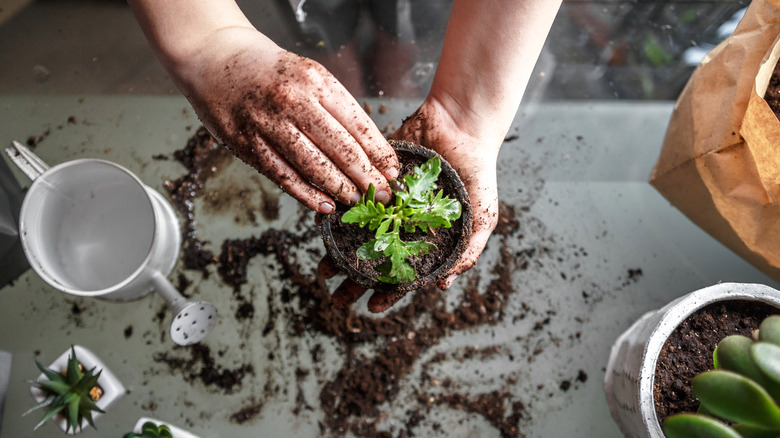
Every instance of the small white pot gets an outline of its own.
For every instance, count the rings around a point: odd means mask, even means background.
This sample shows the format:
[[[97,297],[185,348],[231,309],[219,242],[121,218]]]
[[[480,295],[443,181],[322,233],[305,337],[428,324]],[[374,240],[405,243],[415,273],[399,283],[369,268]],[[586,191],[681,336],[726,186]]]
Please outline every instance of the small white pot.
[[[172,425],[169,423],[152,418],[143,417],[138,420],[133,429],[133,433],[141,433],[143,424],[150,421],[157,425],[164,425],[168,427],[171,431],[173,438],[200,438],[195,435],[191,433]]]
[[[612,417],[626,437],[640,437],[663,438],[664,434],[657,418],[653,396],[654,379],[656,366],[659,355],[667,339],[677,327],[681,323],[696,311],[712,303],[729,300],[747,300],[763,302],[780,308],[780,291],[764,285],[754,284],[723,283],[692,292],[673,301],[660,309],[646,313],[622,334],[618,338],[612,346],[605,376],[604,388]]]
[[[95,368],[102,371],[97,383],[103,390],[103,396],[95,403],[99,408],[106,411],[109,406],[125,393],[125,388],[116,377],[94,353],[87,349],[78,345],[73,346],[78,361],[85,370]],[[46,368],[56,371],[66,370],[68,360],[72,351],[68,349],[51,364]],[[33,386],[30,391],[33,398],[39,404],[43,402],[46,398],[45,392],[38,388]],[[60,427],[64,432],[67,422],[63,416],[59,415],[52,418]],[[81,425],[81,429],[76,430],[70,429],[67,433],[72,435],[79,432],[83,429],[90,427],[86,419],[84,419]],[[46,379],[45,374],[40,374],[36,381],[41,381]],[[99,412],[93,411],[92,418],[95,419],[101,415]]]

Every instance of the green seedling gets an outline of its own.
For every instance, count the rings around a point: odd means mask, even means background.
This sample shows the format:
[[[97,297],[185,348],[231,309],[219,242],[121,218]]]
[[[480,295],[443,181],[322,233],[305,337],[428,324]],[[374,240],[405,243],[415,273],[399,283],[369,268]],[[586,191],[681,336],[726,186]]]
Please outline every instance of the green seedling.
[[[42,420],[35,426],[35,430],[50,419],[60,414],[66,419],[66,433],[70,430],[82,429],[83,418],[94,428],[92,416],[93,411],[104,413],[95,403],[90,393],[97,383],[102,370],[95,372],[95,368],[85,371],[82,368],[76,357],[75,350],[72,346],[70,355],[64,373],[45,368],[36,359],[35,364],[45,376],[45,380],[31,383],[46,394],[46,399],[38,405],[27,411],[24,415],[42,409],[47,408]]]
[[[714,370],[701,373],[692,380],[693,391],[701,403],[698,413],[678,414],[668,418],[662,427],[669,438],[722,438],[749,438],[780,437],[780,331],[780,315],[765,318],[753,339],[738,335],[728,336],[719,343],[713,355]]]
[[[394,184],[393,192],[394,198],[388,206],[374,200],[375,188],[371,185],[362,199],[342,216],[342,222],[358,224],[361,228],[367,226],[375,233],[374,237],[360,247],[355,254],[359,260],[375,260],[385,257],[385,261],[375,268],[381,274],[377,280],[391,284],[408,284],[416,278],[416,274],[408,259],[431,253],[437,249],[436,245],[423,240],[407,242],[401,239],[401,231],[412,233],[419,229],[427,233],[433,233],[436,228],[451,228],[451,222],[461,217],[461,207],[460,201],[444,196],[442,189],[436,192],[436,184],[441,168],[441,163],[438,157],[433,157],[419,167],[415,167],[413,173],[403,177],[403,184]]]
[[[124,435],[123,438],[173,438],[172,432],[170,430],[166,425],[157,425],[151,421],[147,421],[142,425],[141,434],[137,433],[131,432]]]

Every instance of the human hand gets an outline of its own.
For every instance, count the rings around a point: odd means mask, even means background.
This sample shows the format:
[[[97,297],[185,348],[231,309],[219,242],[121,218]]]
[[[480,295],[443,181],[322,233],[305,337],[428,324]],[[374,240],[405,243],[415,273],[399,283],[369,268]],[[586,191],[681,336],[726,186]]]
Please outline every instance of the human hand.
[[[215,137],[241,159],[258,170],[290,195],[311,209],[326,214],[335,210],[334,199],[345,204],[353,204],[372,183],[377,189],[377,199],[386,202],[391,197],[388,182],[398,176],[398,163],[394,152],[373,122],[343,86],[319,64],[281,49],[253,28],[223,28],[202,41],[201,48],[190,61],[173,69],[177,82],[204,124]]]
[[[437,100],[429,97],[417,111],[391,136],[395,139],[410,141],[436,150],[455,168],[465,185],[468,192],[473,214],[472,233],[464,253],[438,285],[442,289],[448,289],[456,278],[475,264],[497,222],[498,210],[496,172],[496,156],[505,133],[502,129],[471,115],[467,117],[451,111]],[[335,290],[331,299],[333,304],[338,307],[348,306],[365,294],[367,289],[347,278]],[[373,312],[381,312],[389,308],[405,295],[405,293],[374,291],[368,302],[368,309]],[[334,276],[339,271],[326,255],[318,266],[318,274],[326,279]]]

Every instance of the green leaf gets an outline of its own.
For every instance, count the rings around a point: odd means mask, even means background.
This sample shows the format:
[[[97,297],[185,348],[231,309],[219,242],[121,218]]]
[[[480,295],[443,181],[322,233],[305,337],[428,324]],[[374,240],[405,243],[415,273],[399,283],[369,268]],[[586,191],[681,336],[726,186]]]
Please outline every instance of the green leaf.
[[[67,433],[69,426],[75,432],[77,427],[81,428],[81,425],[79,411],[78,396],[74,394],[76,398],[72,398],[68,403],[68,412],[66,428]]]
[[[54,406],[50,405],[51,407],[44,415],[42,419],[34,428],[34,430],[38,428],[46,422],[55,416],[66,407],[63,403],[62,405]]]
[[[753,381],[739,374],[729,371],[716,370],[702,373],[693,378],[692,385],[695,395],[706,408],[719,417],[735,422],[761,428],[780,428],[780,409],[772,400],[770,395],[761,387]]]
[[[751,357],[759,369],[767,376],[776,383],[780,383],[780,346],[767,342],[756,342],[751,346],[750,351]]]
[[[406,186],[405,192],[408,193],[408,199],[405,199],[406,203],[410,202],[413,200],[425,202],[424,194],[429,191],[436,189],[436,181],[441,170],[441,163],[438,157],[433,157],[424,164],[414,169],[413,173],[404,177],[404,182]]]
[[[59,381],[51,380],[45,381],[37,382],[36,385],[45,392],[52,394],[63,394],[69,391],[70,387],[67,383]]]
[[[767,376],[757,365],[753,359],[751,351],[754,341],[748,337],[737,335],[733,335],[725,338],[719,343],[716,349],[717,361],[720,366],[719,369],[733,371],[742,375],[754,381],[765,389],[771,395],[774,400],[780,400],[780,383],[774,381]]]
[[[50,369],[46,368],[35,359],[35,363],[38,368],[45,376],[49,380],[60,381],[65,382],[65,377],[60,373]]]
[[[764,319],[761,324],[759,330],[759,340],[768,342],[780,346],[780,316],[776,315],[772,315]]]
[[[664,432],[668,438],[741,438],[740,435],[721,422],[715,419],[706,416],[694,414],[678,414],[668,418],[663,424],[663,428]]]
[[[357,223],[362,227],[369,223],[374,217],[374,213],[371,208],[367,205],[363,203],[358,203],[351,207],[348,211],[343,214],[341,218],[342,222],[347,223]]]
[[[411,256],[415,256],[417,257],[428,254],[437,249],[437,247],[435,244],[422,240],[418,240],[420,241],[406,242],[406,249],[410,257]]]
[[[374,250],[377,243],[377,239],[372,239],[367,242],[361,245],[356,252],[357,258],[363,260],[376,260],[384,255],[382,251]]]
[[[72,385],[79,381],[82,376],[82,372],[80,368],[79,363],[76,356],[74,346],[71,346],[71,354],[68,360],[66,370],[66,377],[68,384]]]
[[[763,429],[752,427],[742,424],[736,424],[732,426],[733,430],[739,433],[741,437],[746,438],[776,438],[780,435],[780,431]]]

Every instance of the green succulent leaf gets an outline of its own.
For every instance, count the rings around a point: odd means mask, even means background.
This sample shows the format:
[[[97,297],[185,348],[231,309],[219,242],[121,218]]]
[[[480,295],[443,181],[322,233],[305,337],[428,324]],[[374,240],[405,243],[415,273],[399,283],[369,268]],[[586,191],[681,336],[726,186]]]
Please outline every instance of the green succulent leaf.
[[[739,433],[742,438],[778,438],[780,435],[780,431],[776,430],[770,430],[758,428],[753,427],[742,424],[736,424],[731,426],[733,430]]]
[[[764,319],[761,324],[759,330],[759,340],[769,342],[780,347],[780,315],[773,315]]]
[[[165,425],[157,425],[153,422],[147,420],[142,426],[140,434],[131,432],[124,435],[123,438],[172,438],[172,434],[169,427]]]
[[[36,385],[45,392],[52,394],[65,394],[72,387],[64,382],[52,380],[37,382]]]
[[[663,428],[664,432],[668,438],[741,438],[740,434],[736,432],[720,421],[703,415],[693,414],[678,414],[668,418],[663,424]]]
[[[758,368],[775,383],[780,384],[780,346],[767,342],[755,342],[750,348],[750,355]]]
[[[35,363],[37,367],[44,375],[48,380],[60,381],[65,382],[65,379],[63,375],[53,370],[48,369],[44,367],[41,363],[36,360],[35,359]]]
[[[83,375],[78,361],[76,357],[75,350],[74,346],[71,346],[71,354],[68,360],[66,370],[66,377],[68,384],[73,385],[77,383],[81,379]]]
[[[767,391],[750,379],[731,371],[716,370],[702,373],[693,378],[692,384],[695,395],[709,411],[721,418],[755,427],[769,429],[780,429],[780,408],[776,405]]]
[[[732,371],[742,375],[754,381],[761,386],[771,395],[774,400],[780,400],[780,384],[769,377],[760,368],[756,363],[750,349],[756,343],[750,338],[738,335],[733,335],[725,338],[719,343],[716,349],[717,361],[719,365],[719,369]]]

